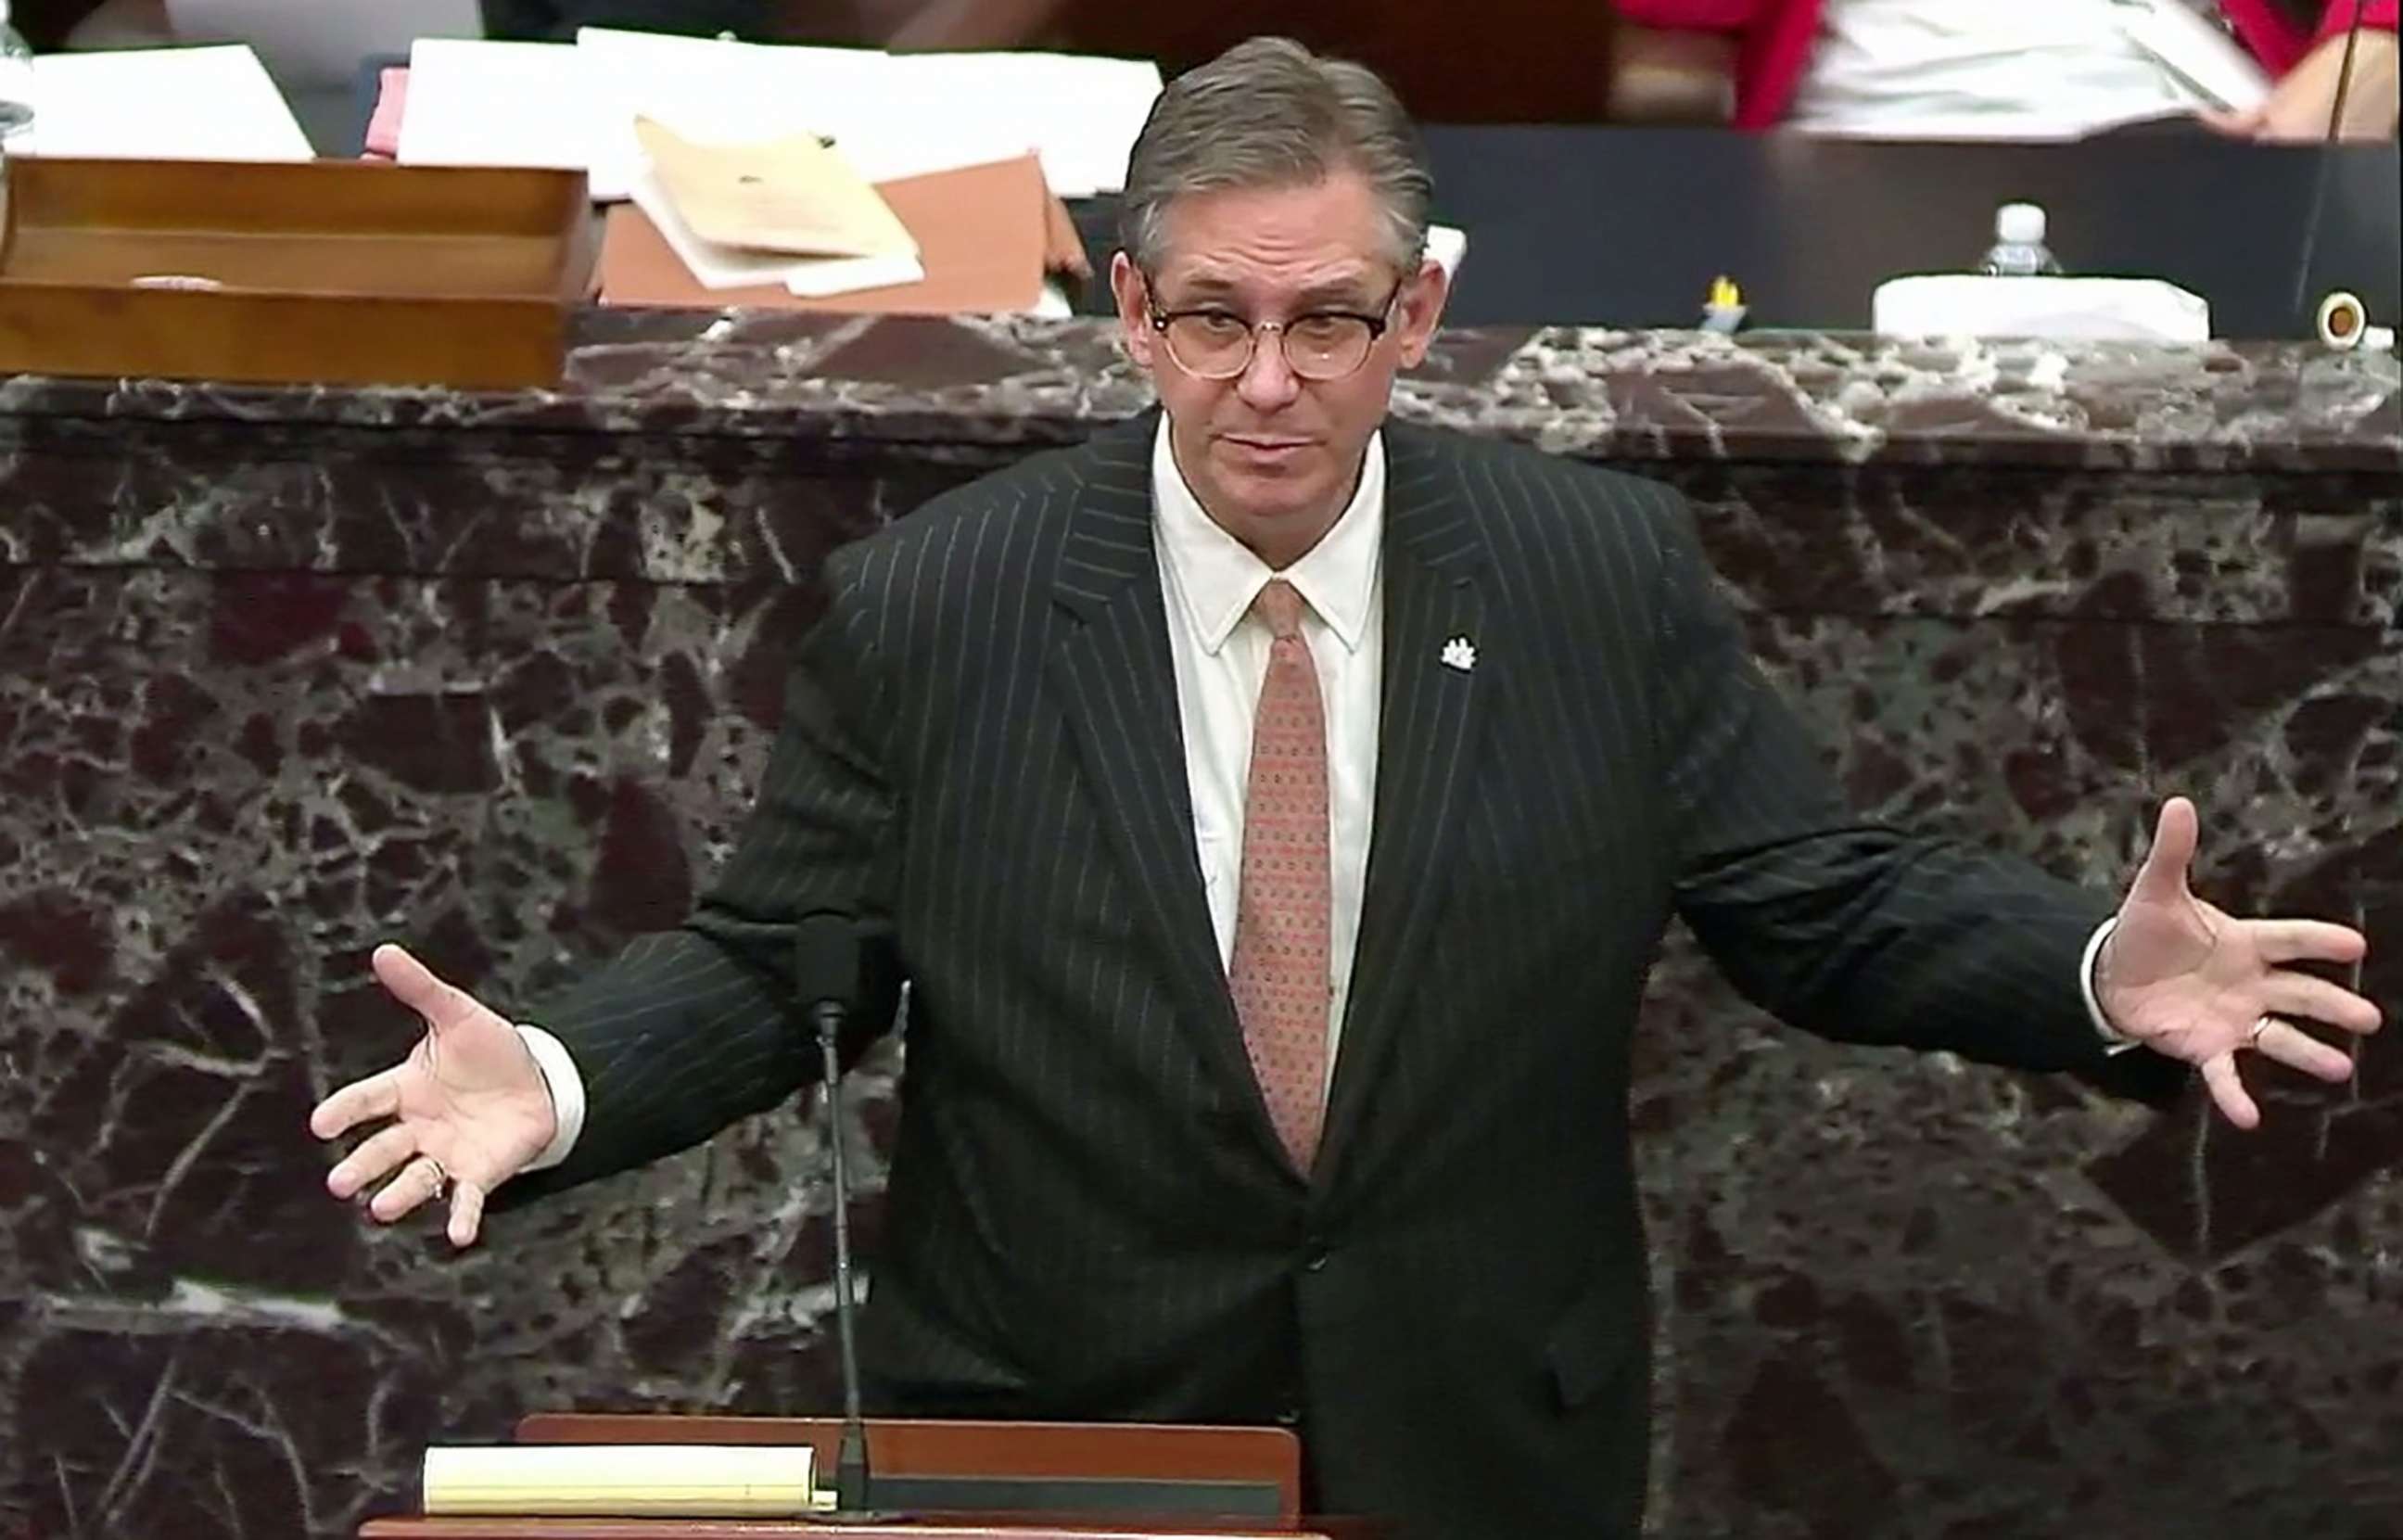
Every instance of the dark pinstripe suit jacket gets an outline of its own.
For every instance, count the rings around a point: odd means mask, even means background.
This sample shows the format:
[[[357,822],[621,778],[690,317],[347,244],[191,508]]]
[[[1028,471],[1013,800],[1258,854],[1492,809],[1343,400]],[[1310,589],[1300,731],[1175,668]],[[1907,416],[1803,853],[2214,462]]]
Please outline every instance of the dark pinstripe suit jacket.
[[[876,1393],[887,1406],[937,1413],[1252,1422],[1299,1412],[1325,1505],[1405,1517],[1409,1534],[1454,1540],[1632,1532],[1642,1495],[1647,1389],[1645,1265],[1627,1143],[1628,1047],[1648,966],[1671,916],[1682,915],[1743,992],[1791,1022],[1845,1040],[1945,1047],[2004,1064],[2070,1068],[2101,1057],[2075,982],[2080,947],[2108,905],[2012,864],[1864,825],[1847,813],[1797,723],[1751,662],[1674,493],[1521,448],[1389,424],[1383,736],[1356,971],[1320,1158],[1308,1182],[1287,1166],[1246,1065],[1198,872],[1151,520],[1150,418],[954,492],[829,562],[830,611],[804,649],[754,819],[716,886],[682,930],[645,941],[537,1017],[569,1044],[589,1083],[590,1122],[569,1163],[539,1185],[564,1185],[664,1155],[790,1094],[812,1060],[788,1009],[790,919],[821,905],[868,915],[888,969],[912,985],[902,1109],[865,1346]],[[1438,664],[1452,636],[1474,640],[1473,672]]]

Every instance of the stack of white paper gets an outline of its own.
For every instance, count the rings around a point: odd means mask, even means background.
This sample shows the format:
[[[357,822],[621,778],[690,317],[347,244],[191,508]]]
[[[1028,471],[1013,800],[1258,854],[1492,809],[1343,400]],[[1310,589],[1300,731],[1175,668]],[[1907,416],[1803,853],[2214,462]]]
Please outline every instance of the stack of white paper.
[[[758,45],[585,28],[575,46],[579,88],[596,129],[588,161],[594,198],[625,197],[643,159],[632,129],[635,117],[649,116],[688,140],[717,145],[757,143],[807,132],[831,138],[863,175],[875,182],[896,173],[879,162],[880,150],[924,137],[893,88],[890,56],[872,50]]]
[[[76,158],[300,161],[313,159],[313,150],[282,94],[249,47],[236,46],[110,51],[39,56],[33,66],[34,123],[25,136],[9,140],[8,153]]]
[[[1041,53],[893,55],[896,93],[910,118],[963,135],[981,132],[992,142],[1035,149],[1052,192],[1066,199],[1121,189],[1129,153],[1162,86],[1156,64],[1118,60]]]
[[[1119,187],[1128,153],[1161,85],[1153,63],[1040,54],[893,55],[877,50],[755,44],[585,28],[573,45],[422,42],[415,47],[399,159],[406,163],[581,166],[596,200],[629,197],[643,160],[631,126],[637,116],[649,116],[688,139],[705,144],[752,143],[807,132],[832,138],[861,173],[875,182],[991,161],[1035,149],[1054,193],[1076,198]]]
[[[411,49],[408,94],[396,158],[406,164],[586,169],[597,123],[585,99],[573,47],[555,44],[421,39]]]

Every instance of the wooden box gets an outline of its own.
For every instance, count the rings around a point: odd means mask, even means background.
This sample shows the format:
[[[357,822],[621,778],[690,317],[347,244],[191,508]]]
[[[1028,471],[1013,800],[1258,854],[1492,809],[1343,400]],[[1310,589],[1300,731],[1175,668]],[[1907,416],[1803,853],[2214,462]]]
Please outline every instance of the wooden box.
[[[422,168],[330,160],[295,164],[15,159],[6,165],[6,228],[0,228],[0,370],[64,375],[267,382],[509,388],[555,386],[560,378],[570,314],[590,290],[595,237],[582,173],[538,170]]]

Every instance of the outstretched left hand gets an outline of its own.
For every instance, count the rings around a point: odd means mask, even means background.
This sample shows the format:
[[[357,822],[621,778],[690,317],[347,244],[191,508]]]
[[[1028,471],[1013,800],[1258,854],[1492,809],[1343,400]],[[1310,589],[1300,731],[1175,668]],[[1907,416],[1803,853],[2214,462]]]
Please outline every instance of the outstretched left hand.
[[[2238,1128],[2255,1129],[2261,1117],[2236,1068],[2236,1054],[2248,1049],[2327,1081],[2343,1081],[2354,1072],[2351,1057],[2282,1019],[2299,1016],[2363,1035],[2378,1030],[2382,1014],[2372,1002],[2330,981],[2282,965],[2300,962],[2354,964],[2367,953],[2366,938],[2351,927],[2306,920],[2239,920],[2191,894],[2187,880],[2199,838],[2196,809],[2186,798],[2173,798],[2161,808],[2152,846],[2122,904],[2116,927],[2104,945],[2095,968],[2096,999],[2113,1029],[2160,1053],[2198,1065],[2215,1103]]]

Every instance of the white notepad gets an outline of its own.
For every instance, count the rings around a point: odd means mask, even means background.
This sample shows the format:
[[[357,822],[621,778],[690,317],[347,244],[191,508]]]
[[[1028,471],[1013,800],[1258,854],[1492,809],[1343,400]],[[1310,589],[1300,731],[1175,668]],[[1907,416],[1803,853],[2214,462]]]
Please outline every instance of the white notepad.
[[[1162,86],[1158,66],[1149,62],[1044,53],[980,53],[894,55],[894,88],[910,123],[939,127],[951,136],[982,136],[991,144],[1035,149],[1051,191],[1062,198],[1080,198],[1121,189],[1130,152]]]
[[[303,161],[314,159],[314,151],[283,95],[249,46],[229,46],[44,55],[34,62],[35,120],[26,137],[9,141],[9,153],[67,158]]]
[[[582,92],[576,49],[566,44],[421,39],[411,47],[408,98],[396,158],[403,164],[541,168],[585,170],[591,156],[595,123]]]

